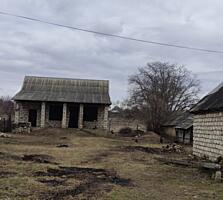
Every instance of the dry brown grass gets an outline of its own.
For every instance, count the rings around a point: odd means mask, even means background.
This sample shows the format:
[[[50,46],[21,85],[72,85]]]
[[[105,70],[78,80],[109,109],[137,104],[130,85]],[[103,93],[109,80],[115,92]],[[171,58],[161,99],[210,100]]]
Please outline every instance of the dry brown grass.
[[[103,133],[85,131],[71,130],[52,129],[33,132],[33,135],[13,135],[12,138],[0,138],[0,199],[33,199],[82,199],[133,200],[137,199],[142,200],[148,199],[161,200],[177,199],[182,200],[197,199],[201,200],[218,199],[223,199],[223,187],[222,183],[216,183],[210,179],[209,175],[202,173],[197,169],[191,168],[186,168],[163,164],[156,160],[156,157],[171,157],[179,158],[186,155],[160,155],[138,151],[127,151],[122,147],[129,146],[160,147],[159,138],[153,135],[147,135],[144,140],[137,144],[130,138],[122,138],[115,136],[102,137]],[[59,166],[72,167],[89,168],[93,170],[98,169],[103,170],[100,172],[94,172],[90,173],[82,172],[74,174],[73,172],[68,175],[37,176],[38,173],[46,172],[50,169],[60,169]],[[49,163],[41,163],[34,161],[26,161],[22,160],[23,155],[28,155],[31,154],[42,154],[51,156],[55,159]],[[114,181],[115,177],[124,180],[130,180],[131,184],[123,185]],[[61,144],[67,144],[69,148],[57,148]],[[54,196],[58,194],[62,196]]]

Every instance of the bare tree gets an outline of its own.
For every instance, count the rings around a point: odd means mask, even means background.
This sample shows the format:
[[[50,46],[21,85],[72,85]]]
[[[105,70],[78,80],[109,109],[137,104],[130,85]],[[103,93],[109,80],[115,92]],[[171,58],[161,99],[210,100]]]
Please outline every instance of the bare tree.
[[[5,114],[9,116],[11,116],[11,113],[12,115],[14,109],[14,105],[9,96],[2,96],[0,99],[0,114]]]
[[[131,75],[129,79],[130,89],[130,100],[133,105],[138,107],[141,111],[141,115],[147,124],[149,130],[150,129],[159,132],[161,124],[167,119],[169,115],[177,111],[183,110],[187,109],[197,101],[197,95],[200,89],[199,82],[194,75],[183,66],[179,65],[159,62],[151,62],[153,63],[148,63],[146,67],[138,68],[138,74]]]

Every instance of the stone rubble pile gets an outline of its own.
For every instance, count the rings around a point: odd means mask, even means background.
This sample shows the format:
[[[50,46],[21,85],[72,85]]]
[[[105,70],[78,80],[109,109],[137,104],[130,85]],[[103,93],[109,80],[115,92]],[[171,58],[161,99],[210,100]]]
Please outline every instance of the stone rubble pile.
[[[11,136],[9,134],[3,133],[0,132],[0,138],[10,138]]]
[[[183,147],[183,146],[178,145],[174,143],[173,144],[169,144],[162,146],[162,152],[167,152],[172,153],[176,152],[177,153],[184,153],[185,151]]]

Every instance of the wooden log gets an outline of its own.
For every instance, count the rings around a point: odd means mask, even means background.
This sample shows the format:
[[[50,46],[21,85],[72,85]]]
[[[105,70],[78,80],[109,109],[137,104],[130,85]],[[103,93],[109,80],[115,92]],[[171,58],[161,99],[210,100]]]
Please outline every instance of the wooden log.
[[[219,164],[214,163],[204,162],[205,163],[201,163],[201,167],[206,169],[215,170],[220,170],[221,169],[221,165]]]
[[[195,161],[183,160],[179,160],[163,158],[156,158],[157,160],[166,164],[171,164],[184,166],[189,167],[203,168],[208,170],[215,171],[219,171],[221,169],[221,165],[219,164],[208,162]]]
[[[196,162],[191,162],[190,160],[190,162],[186,160],[176,160],[172,159],[160,158],[156,158],[157,160],[166,164],[171,164],[183,166],[190,167],[197,167],[200,165]]]

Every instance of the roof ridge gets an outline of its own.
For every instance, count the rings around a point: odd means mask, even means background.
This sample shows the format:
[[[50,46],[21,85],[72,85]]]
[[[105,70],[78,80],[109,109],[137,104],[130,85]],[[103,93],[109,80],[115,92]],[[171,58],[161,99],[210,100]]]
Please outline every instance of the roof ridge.
[[[222,82],[210,92],[205,96],[207,96],[218,92],[223,86],[223,82]]]
[[[90,79],[76,78],[68,78],[56,77],[42,76],[38,76],[26,75],[24,79],[29,78],[38,78],[47,79],[48,77],[48,79],[63,80],[79,80],[94,81],[108,81],[109,83],[109,80],[105,79]]]

